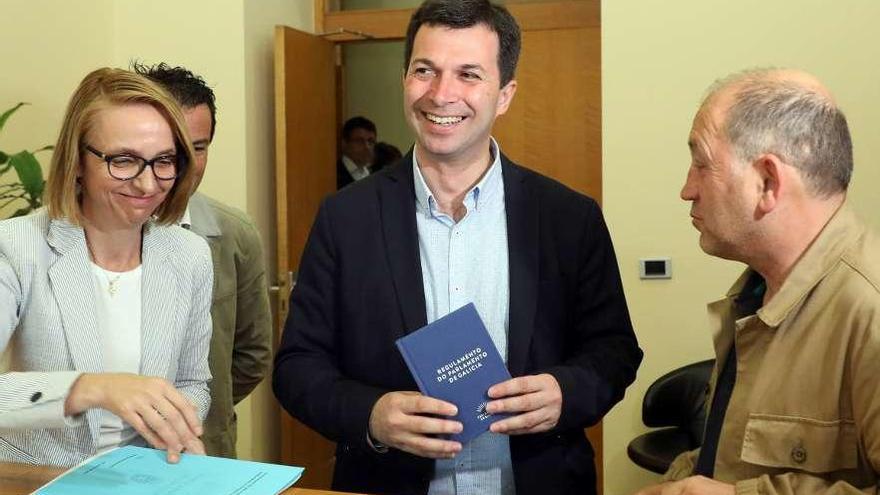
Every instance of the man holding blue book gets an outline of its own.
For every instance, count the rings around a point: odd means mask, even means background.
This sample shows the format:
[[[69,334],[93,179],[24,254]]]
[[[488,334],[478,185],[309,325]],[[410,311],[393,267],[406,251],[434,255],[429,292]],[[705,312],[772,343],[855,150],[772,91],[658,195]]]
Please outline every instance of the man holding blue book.
[[[334,195],[321,205],[305,251],[272,381],[277,398],[290,413],[338,444],[333,489],[373,493],[479,494],[595,494],[594,455],[582,429],[599,421],[634,379],[642,355],[632,330],[611,241],[598,205],[591,199],[509,161],[489,133],[496,118],[505,113],[517,89],[514,74],[520,48],[520,31],[508,11],[485,0],[427,0],[413,15],[407,33],[404,81],[405,115],[416,136],[415,147],[402,161]],[[447,438],[462,430],[453,404],[419,394],[394,341],[472,302],[513,378],[490,387],[486,412],[508,416],[491,424],[491,431],[463,445]]]

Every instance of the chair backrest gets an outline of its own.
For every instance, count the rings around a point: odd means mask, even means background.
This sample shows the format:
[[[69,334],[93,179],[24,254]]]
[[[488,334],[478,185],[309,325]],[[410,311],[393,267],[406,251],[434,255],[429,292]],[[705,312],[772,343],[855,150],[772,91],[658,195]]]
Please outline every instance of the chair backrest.
[[[705,420],[705,402],[707,398],[707,387],[715,361],[714,359],[694,363],[674,370],[655,380],[645,393],[642,410],[643,423],[650,427],[676,426],[688,430],[693,441],[700,441]]]

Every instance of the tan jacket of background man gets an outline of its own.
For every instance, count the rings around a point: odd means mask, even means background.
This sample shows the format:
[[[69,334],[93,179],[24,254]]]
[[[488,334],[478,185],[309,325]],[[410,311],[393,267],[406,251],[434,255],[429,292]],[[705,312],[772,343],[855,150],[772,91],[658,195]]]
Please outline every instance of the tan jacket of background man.
[[[258,230],[245,214],[196,192],[189,201],[191,230],[206,239],[211,249],[214,272],[214,288],[211,312],[213,324],[209,363],[213,378],[210,384],[212,403],[204,427],[205,434],[202,439],[208,455],[235,457],[236,419],[233,406],[246,397],[267,374],[272,358],[272,330],[262,248]]]
[[[233,406],[247,396],[265,376],[270,365],[272,349],[272,329],[261,242],[258,231],[246,214],[195,192],[188,203],[189,224],[192,230],[207,240],[211,250],[214,270],[214,286],[212,310],[213,330],[209,359],[213,379],[210,385],[212,405],[205,423],[202,439],[208,455],[235,457],[236,420]],[[199,185],[206,170],[210,145],[213,141],[216,124],[215,95],[203,78],[182,67],[171,67],[164,63],[148,66],[135,63],[134,70],[158,83],[171,93],[181,106],[195,153],[189,166],[196,177],[195,188]]]
[[[732,303],[752,271],[748,269],[728,293],[728,297],[709,305],[718,364],[724,362],[735,334],[737,349],[737,382],[725,416],[716,458],[715,480],[736,483],[736,493],[854,493],[853,487],[871,487],[864,492],[875,493],[877,481],[872,465],[880,466],[880,270],[880,239],[859,222],[846,206],[842,206],[795,267],[780,290],[757,314],[735,321]],[[678,456],[666,474],[668,480],[679,480],[691,475],[699,450]],[[834,483],[840,479],[851,486]]]

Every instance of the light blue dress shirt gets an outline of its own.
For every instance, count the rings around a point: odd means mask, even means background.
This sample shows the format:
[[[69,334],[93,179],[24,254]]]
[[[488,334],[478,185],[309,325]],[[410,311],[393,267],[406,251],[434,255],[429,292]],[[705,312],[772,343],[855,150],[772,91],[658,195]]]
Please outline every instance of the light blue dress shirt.
[[[500,151],[494,138],[491,142],[493,163],[478,184],[467,193],[464,199],[466,214],[457,223],[449,216],[440,212],[419,168],[415,152],[413,158],[418,236],[426,306],[427,323],[430,323],[473,301],[501,356],[506,360],[509,310],[509,276],[507,230]],[[488,432],[467,443],[454,459],[436,461],[435,475],[430,484],[429,495],[515,495],[508,436]]]

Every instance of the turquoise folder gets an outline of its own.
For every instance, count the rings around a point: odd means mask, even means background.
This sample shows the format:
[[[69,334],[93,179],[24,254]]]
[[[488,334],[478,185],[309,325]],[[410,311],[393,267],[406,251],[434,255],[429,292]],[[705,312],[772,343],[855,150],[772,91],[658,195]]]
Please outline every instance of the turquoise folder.
[[[304,468],[213,457],[183,454],[178,464],[168,464],[164,451],[138,447],[128,446],[115,449],[92,458],[36,491],[37,495],[204,495],[274,495],[293,485],[303,473]]]

